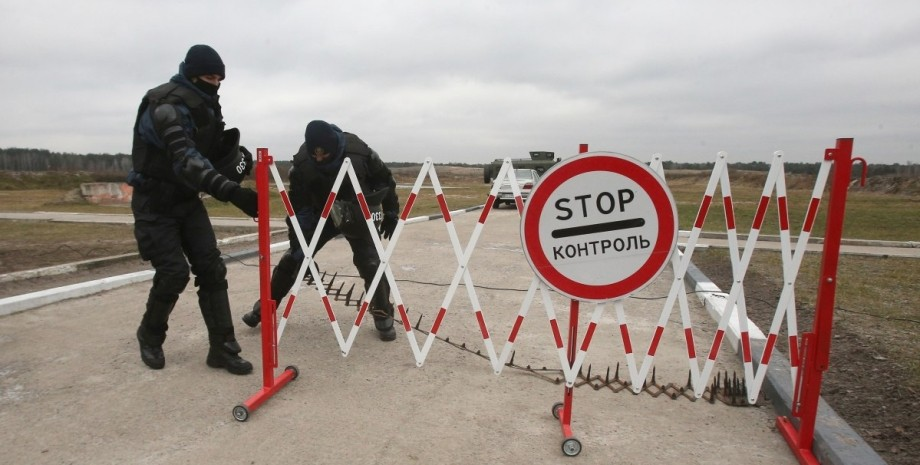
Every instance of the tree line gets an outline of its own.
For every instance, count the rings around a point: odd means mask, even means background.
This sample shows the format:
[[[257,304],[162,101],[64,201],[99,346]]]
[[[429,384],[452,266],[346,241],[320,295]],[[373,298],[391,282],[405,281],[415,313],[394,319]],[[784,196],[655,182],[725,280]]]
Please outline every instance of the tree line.
[[[126,154],[82,154],[53,152],[42,149],[14,148],[0,148],[0,170],[25,172],[34,171],[53,171],[107,173],[126,173],[132,169],[131,156]],[[868,176],[895,175],[920,176],[920,164],[875,164],[869,163]],[[664,161],[662,166],[667,170],[712,170],[715,162],[697,163],[688,163]],[[784,170],[789,173],[817,175],[821,163],[815,163],[785,163]],[[753,162],[734,162],[730,164],[733,170],[768,171],[771,164],[761,161]],[[420,165],[419,163],[387,161],[388,166],[395,168]],[[445,163],[451,166],[483,167],[489,163],[476,164],[462,163]],[[285,174],[290,161],[276,161]],[[862,168],[854,165],[854,170]]]

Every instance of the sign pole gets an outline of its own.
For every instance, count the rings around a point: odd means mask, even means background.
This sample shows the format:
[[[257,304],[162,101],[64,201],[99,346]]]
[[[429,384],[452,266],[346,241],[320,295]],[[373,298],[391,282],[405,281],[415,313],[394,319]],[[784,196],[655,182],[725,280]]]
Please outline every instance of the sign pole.
[[[581,444],[574,436],[571,426],[574,386],[568,386],[564,387],[563,404],[559,417],[564,438],[563,447],[563,452],[567,455],[577,455],[581,449]],[[570,366],[574,365],[577,352],[577,338],[579,311],[579,301],[571,298],[570,303],[569,331],[568,333],[568,362]],[[588,152],[588,144],[579,144],[579,153],[584,153]]]

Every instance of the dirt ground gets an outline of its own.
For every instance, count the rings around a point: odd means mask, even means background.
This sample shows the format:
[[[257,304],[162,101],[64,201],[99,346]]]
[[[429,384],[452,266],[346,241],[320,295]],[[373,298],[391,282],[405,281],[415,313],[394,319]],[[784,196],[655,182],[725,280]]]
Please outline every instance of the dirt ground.
[[[920,451],[917,447],[920,442],[916,435],[920,430],[920,402],[917,391],[903,382],[907,378],[904,368],[884,355],[885,336],[867,325],[873,325],[872,320],[850,318],[837,314],[835,318],[829,370],[825,374],[822,386],[822,396],[849,425],[858,433],[891,465],[911,465],[920,463]],[[759,284],[745,287],[748,315],[765,333],[769,329],[783,284],[779,276],[768,276],[749,270],[744,282]],[[732,278],[731,269],[724,260],[716,260],[702,248],[694,253],[693,262],[726,293],[731,288]],[[799,315],[799,333],[811,331],[813,312],[801,311]],[[785,334],[781,332],[779,340],[785,340]]]

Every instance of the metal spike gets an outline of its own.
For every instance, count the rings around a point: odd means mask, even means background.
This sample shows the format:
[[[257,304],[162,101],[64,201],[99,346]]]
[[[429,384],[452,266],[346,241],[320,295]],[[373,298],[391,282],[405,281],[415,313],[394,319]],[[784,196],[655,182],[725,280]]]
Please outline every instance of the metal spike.
[[[614,379],[618,381],[619,381],[619,372],[620,364],[621,363],[617,362]]]
[[[587,372],[586,379],[589,380],[591,379],[591,371],[592,367],[591,364],[589,364]]]
[[[416,324],[415,327],[416,330],[419,330],[420,326],[419,326],[421,321],[423,317],[423,314],[420,314]]]
[[[609,384],[609,380],[610,368],[609,365],[606,370],[605,377],[605,384]]]
[[[512,351],[511,357],[510,358],[510,362],[509,360],[508,365],[513,366],[514,364],[514,359],[516,352],[517,351]]]
[[[352,284],[346,295],[346,304],[350,304],[352,295],[355,287],[355,283],[352,283]]]
[[[656,367],[653,366],[652,375],[652,379],[651,381],[653,385],[657,385],[656,378]]]
[[[688,388],[692,385],[692,371],[688,369],[688,379],[686,385]]]

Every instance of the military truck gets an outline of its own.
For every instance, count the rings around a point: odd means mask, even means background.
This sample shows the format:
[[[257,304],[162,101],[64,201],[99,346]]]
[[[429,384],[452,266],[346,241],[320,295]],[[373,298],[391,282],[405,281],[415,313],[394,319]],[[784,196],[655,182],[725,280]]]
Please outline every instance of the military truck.
[[[562,159],[554,159],[554,152],[542,151],[530,151],[530,159],[511,159],[512,164],[515,169],[534,169],[541,175],[548,169]],[[496,159],[490,164],[485,166],[483,178],[485,183],[489,183],[498,175],[504,160],[505,159]]]

